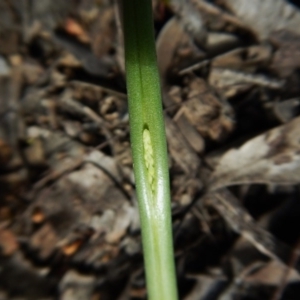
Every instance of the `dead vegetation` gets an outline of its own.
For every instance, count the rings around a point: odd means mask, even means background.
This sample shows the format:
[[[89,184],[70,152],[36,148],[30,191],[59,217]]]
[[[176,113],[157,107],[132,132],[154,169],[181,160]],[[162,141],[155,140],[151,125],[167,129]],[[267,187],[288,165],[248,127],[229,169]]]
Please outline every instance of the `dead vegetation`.
[[[299,235],[300,217],[300,75],[300,8],[284,0],[215,0],[153,1],[157,42],[157,50],[163,88],[164,108],[169,151],[175,250],[180,296],[183,300],[280,299],[297,300],[300,296]],[[56,1],[0,0],[0,295],[0,300],[89,299],[145,299],[146,293],[144,278],[138,215],[130,150],[122,36],[115,2],[91,0]]]

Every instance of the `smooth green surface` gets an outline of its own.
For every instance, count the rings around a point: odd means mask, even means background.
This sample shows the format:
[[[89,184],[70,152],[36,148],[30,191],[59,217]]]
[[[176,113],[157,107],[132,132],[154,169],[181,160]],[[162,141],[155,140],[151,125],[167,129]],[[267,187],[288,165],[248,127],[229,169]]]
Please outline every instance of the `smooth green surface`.
[[[167,151],[160,89],[159,74],[157,66],[154,37],[151,0],[123,0],[123,11],[126,73],[129,107],[131,140],[136,187],[139,205],[146,276],[148,296],[152,300],[178,300],[177,294],[173,247],[170,199],[170,192]]]

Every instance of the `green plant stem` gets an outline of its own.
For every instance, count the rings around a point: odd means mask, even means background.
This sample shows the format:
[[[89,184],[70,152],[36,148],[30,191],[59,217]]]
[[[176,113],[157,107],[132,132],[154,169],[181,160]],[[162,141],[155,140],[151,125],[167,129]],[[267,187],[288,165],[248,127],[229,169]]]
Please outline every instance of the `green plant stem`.
[[[123,10],[125,53],[126,74],[129,106],[131,140],[136,187],[139,205],[146,276],[148,296],[152,300],[174,300],[178,299],[177,293],[174,260],[172,231],[168,161],[165,132],[162,108],[160,84],[156,58],[151,0],[123,0]]]

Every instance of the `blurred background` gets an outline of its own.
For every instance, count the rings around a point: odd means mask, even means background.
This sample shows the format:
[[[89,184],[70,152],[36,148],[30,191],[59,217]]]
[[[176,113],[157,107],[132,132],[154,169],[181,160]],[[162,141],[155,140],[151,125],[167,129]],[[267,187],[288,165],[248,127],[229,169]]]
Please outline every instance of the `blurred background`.
[[[158,60],[160,71],[169,156],[175,253],[180,300],[300,300],[300,243],[300,1],[274,0],[156,0],[152,2]],[[131,159],[123,50],[123,37],[118,0],[0,0],[0,300],[139,300],[147,298],[144,274],[139,221]]]

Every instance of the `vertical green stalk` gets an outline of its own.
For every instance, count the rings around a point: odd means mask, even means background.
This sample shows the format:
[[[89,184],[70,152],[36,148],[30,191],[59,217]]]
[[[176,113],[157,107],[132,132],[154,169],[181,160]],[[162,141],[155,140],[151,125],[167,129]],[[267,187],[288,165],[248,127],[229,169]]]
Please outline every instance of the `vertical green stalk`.
[[[161,94],[155,47],[151,0],[123,0],[123,11],[126,71],[129,108],[131,140],[136,187],[139,205],[146,276],[148,294],[150,300],[177,300],[177,294],[173,247],[168,162],[166,141],[162,108]]]

